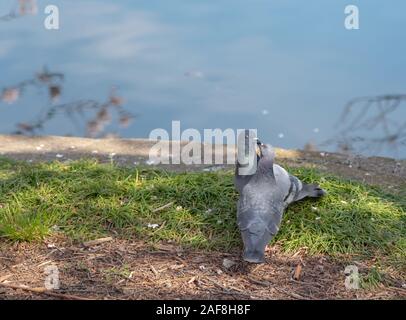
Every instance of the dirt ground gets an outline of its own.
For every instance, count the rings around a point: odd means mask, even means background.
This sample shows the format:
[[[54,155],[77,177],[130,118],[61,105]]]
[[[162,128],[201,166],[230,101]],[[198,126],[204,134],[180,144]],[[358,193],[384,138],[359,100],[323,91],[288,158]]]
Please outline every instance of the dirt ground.
[[[305,249],[289,256],[280,253],[276,246],[268,249],[267,256],[267,264],[253,265],[242,262],[238,252],[227,253],[186,250],[171,244],[158,244],[153,247],[142,242],[114,240],[96,246],[88,247],[72,244],[67,240],[61,239],[49,239],[41,245],[34,245],[25,243],[3,246],[0,250],[0,299],[406,299],[406,289],[399,288],[396,279],[387,279],[393,282],[393,286],[383,285],[367,290],[348,290],[345,286],[345,265],[324,256],[312,257],[306,256]],[[11,284],[15,286],[23,284],[29,288],[43,288],[47,276],[46,266],[58,266],[60,287],[56,296],[7,287]],[[358,266],[361,273],[369,267],[359,262]],[[224,266],[224,260],[234,263],[232,266]],[[298,277],[294,279],[295,271]]]
[[[267,250],[267,263],[259,265],[249,265],[241,261],[239,252],[207,252],[196,250],[186,250],[169,243],[160,243],[153,247],[141,241],[112,240],[98,245],[87,247],[79,243],[73,243],[61,235],[38,244],[0,242],[0,299],[214,299],[406,299],[405,279],[396,278],[396,273],[387,276],[385,283],[371,289],[346,290],[344,269],[348,263],[325,256],[307,256],[305,248],[291,255],[282,254],[276,245]],[[96,158],[103,162],[114,162],[119,164],[134,165],[146,162],[152,142],[145,140],[99,140],[64,137],[38,137],[0,136],[0,155],[29,162],[54,160],[67,161],[87,157]],[[406,174],[406,161],[375,157],[369,158],[323,152],[311,152],[277,149],[277,161],[290,166],[308,166],[343,177],[382,187],[391,192],[405,192]],[[44,291],[44,282],[47,277],[46,266],[58,266],[60,289],[56,291]],[[225,166],[196,165],[192,166],[169,166],[165,169],[180,171],[201,170],[216,170]],[[361,273],[368,270],[373,262],[355,262]],[[224,262],[234,265],[225,267]]]

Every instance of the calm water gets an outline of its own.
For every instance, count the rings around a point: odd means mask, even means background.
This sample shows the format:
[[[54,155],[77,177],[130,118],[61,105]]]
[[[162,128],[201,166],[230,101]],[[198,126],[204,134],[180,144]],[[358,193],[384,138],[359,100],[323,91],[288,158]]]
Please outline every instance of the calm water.
[[[138,116],[128,128],[122,128],[113,123],[106,129],[125,137],[147,137],[152,129],[160,128],[170,129],[172,120],[181,120],[182,130],[191,127],[200,130],[206,128],[257,128],[262,140],[286,148],[300,148],[309,142],[317,144],[335,136],[337,132],[335,126],[346,103],[352,98],[397,93],[406,95],[406,1],[383,1],[379,0],[351,1],[360,8],[360,30],[349,31],[344,28],[344,8],[350,1],[300,0],[227,0],[193,1],[189,0],[153,1],[108,0],[86,1],[38,0],[38,13],[0,22],[0,90],[10,88],[32,78],[46,65],[50,72],[64,73],[58,105],[87,98],[102,102],[107,99],[113,86],[117,87],[116,94],[124,99],[123,109]],[[16,131],[16,123],[35,121],[51,104],[48,97],[48,91],[39,85],[26,85],[18,95],[0,103],[0,134]],[[42,133],[57,135],[86,135],[82,123],[76,126],[62,113],[47,122]],[[60,10],[60,30],[52,31],[44,29],[44,9],[47,4],[56,4]],[[406,146],[402,145],[396,151],[385,149],[378,153],[406,158]],[[17,0],[0,0],[0,15],[7,14]],[[400,103],[393,120],[406,119],[406,103]],[[363,134],[371,136],[378,133],[366,130]],[[322,148],[335,150],[333,146]]]

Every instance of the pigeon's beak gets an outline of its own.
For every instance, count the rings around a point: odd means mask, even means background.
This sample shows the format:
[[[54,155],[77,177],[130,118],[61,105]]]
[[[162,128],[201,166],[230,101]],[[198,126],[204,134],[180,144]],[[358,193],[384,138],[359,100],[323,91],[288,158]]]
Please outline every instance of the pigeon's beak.
[[[262,153],[260,148],[257,144],[256,146],[256,153],[259,158],[263,157],[262,156]]]
[[[263,145],[257,137],[256,139],[256,145],[255,147],[257,156],[260,158],[262,157],[262,155],[261,146]]]

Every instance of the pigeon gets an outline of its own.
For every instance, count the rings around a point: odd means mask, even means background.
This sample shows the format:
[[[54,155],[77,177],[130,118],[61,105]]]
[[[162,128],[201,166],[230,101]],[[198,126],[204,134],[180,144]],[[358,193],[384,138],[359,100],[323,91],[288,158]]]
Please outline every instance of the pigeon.
[[[235,187],[239,194],[239,198],[237,206],[237,222],[241,233],[244,246],[243,259],[248,262],[253,263],[263,263],[265,260],[265,250],[266,246],[277,233],[279,229],[284,211],[289,204],[307,197],[312,197],[319,198],[327,193],[316,184],[308,184],[304,183],[294,176],[289,174],[285,169],[274,163],[275,153],[271,145],[263,144],[257,139],[256,148],[256,171],[248,175],[241,175],[240,170],[243,166],[237,159],[237,163],[235,177]]]

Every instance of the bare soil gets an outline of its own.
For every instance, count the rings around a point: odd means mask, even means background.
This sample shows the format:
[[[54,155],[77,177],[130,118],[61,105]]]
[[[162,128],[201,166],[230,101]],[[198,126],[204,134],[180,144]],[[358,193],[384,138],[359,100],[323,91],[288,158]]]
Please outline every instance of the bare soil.
[[[241,261],[239,252],[208,252],[186,249],[170,244],[160,243],[153,247],[142,242],[115,240],[90,248],[71,243],[66,239],[49,239],[41,245],[23,243],[19,244],[3,245],[0,249],[0,299],[82,299],[86,298],[95,299],[406,299],[406,290],[398,287],[395,279],[388,279],[393,285],[383,285],[370,289],[347,290],[345,286],[344,264],[323,256],[307,256],[303,249],[290,256],[280,253],[277,246],[269,248],[267,255],[267,263],[259,265],[247,264]],[[7,279],[3,284],[22,284],[30,288],[42,288],[46,277],[45,268],[50,265],[56,265],[59,270],[60,289],[56,291],[61,296],[55,297],[46,294],[17,289],[2,287],[1,279]],[[223,266],[224,259],[232,260],[236,264],[228,268]],[[299,264],[302,271],[296,281],[293,277]],[[368,265],[359,263],[360,272],[368,269]]]

